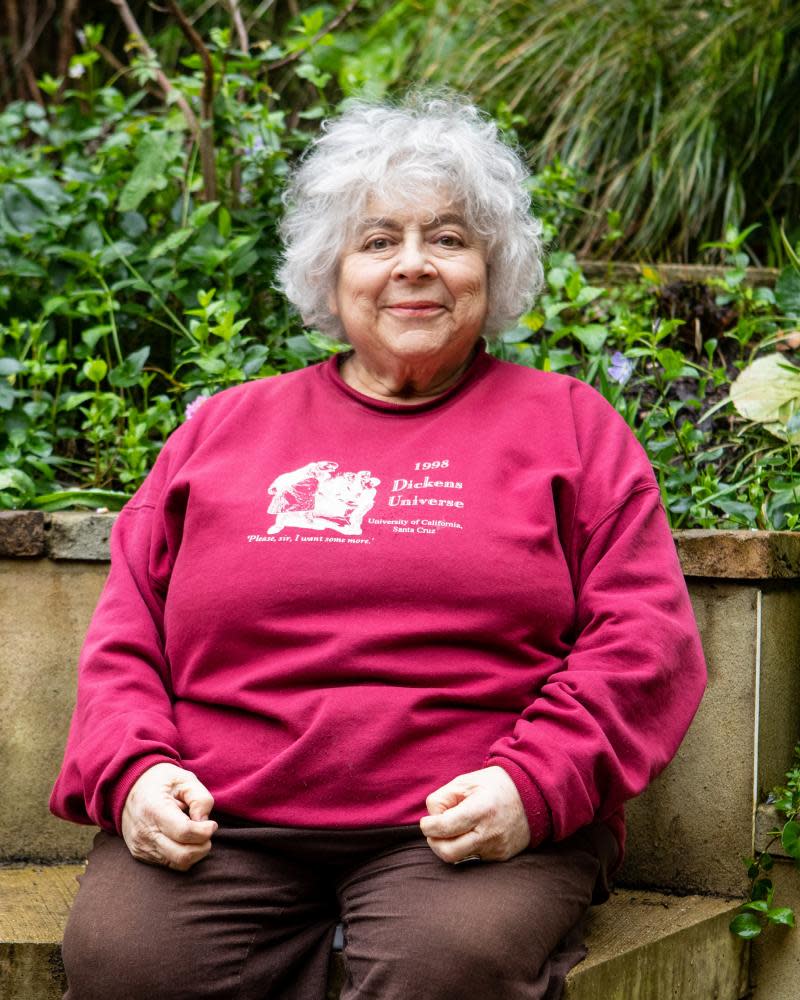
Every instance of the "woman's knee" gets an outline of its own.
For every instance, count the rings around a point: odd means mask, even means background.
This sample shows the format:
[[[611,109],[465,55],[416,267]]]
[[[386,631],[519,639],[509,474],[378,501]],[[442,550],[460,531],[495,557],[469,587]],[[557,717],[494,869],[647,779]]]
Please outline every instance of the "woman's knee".
[[[210,976],[208,970],[217,965],[204,921],[198,921],[191,888],[186,874],[143,864],[133,859],[121,839],[103,834],[98,835],[65,929],[62,951],[68,984],[67,1000],[154,1000],[187,1000],[191,998],[223,996],[216,971]],[[229,965],[230,956],[223,956],[221,975]]]

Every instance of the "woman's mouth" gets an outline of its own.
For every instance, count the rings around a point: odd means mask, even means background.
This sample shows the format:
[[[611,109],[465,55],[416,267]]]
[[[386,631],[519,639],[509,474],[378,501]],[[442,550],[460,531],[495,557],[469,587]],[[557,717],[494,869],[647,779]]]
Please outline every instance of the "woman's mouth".
[[[439,311],[443,310],[444,306],[438,302],[427,300],[416,300],[392,304],[386,307],[392,312],[397,315],[408,316],[419,316],[417,317],[432,315]]]

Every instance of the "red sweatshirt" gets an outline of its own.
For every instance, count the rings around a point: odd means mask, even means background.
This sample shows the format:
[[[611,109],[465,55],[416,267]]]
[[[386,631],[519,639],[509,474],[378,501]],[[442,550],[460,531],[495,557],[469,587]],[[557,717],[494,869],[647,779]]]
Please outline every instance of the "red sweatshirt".
[[[62,769],[50,805],[60,817],[118,831],[125,798],[142,771],[161,761],[194,770],[224,812],[269,825],[348,828],[417,823],[428,793],[462,773],[497,764],[510,773],[525,806],[534,845],[549,835],[559,840],[596,819],[607,820],[622,840],[622,802],[641,791],[674,754],[701,698],[706,672],[692,611],[648,459],[620,416],[594,390],[579,381],[499,362],[481,350],[459,384],[432,402],[404,407],[363,396],[342,382],[335,359],[308,369],[237,386],[211,398],[169,438],[149,476],[118,517],[111,537],[112,569],[89,630],[80,662],[78,699]]]

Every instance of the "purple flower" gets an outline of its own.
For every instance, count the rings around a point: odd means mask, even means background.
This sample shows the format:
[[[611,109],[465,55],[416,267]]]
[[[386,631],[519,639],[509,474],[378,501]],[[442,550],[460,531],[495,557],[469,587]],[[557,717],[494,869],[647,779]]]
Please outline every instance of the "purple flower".
[[[252,139],[252,144],[246,147],[244,151],[247,155],[251,157],[255,156],[266,148],[266,144],[262,136],[257,135]]]
[[[610,365],[608,371],[609,378],[618,383],[624,386],[630,378],[634,369],[634,361],[628,358],[622,352],[615,352],[612,356]]]
[[[192,419],[192,417],[200,407],[209,397],[203,395],[199,395],[190,403],[186,406],[185,415],[186,420]]]

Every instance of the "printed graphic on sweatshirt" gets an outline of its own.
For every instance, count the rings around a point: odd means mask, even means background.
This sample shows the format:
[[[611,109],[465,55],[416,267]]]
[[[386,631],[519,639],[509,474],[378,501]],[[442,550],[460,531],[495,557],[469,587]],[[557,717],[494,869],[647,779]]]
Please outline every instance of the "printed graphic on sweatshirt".
[[[386,535],[435,535],[441,531],[463,530],[463,523],[456,518],[465,505],[463,498],[464,483],[453,474],[450,461],[446,458],[412,462],[408,467],[373,475],[372,470],[340,471],[340,463],[329,460],[317,460],[277,476],[267,489],[270,499],[267,510],[272,519],[263,535],[260,531],[247,535],[247,542],[346,542],[363,545]]]
[[[318,531],[330,530],[346,535],[361,535],[364,515],[372,508],[380,480],[366,470],[338,472],[339,464],[331,461],[316,461],[278,476],[267,489],[272,498],[267,511],[275,516],[274,522],[266,531],[271,536],[289,528],[303,528]]]

